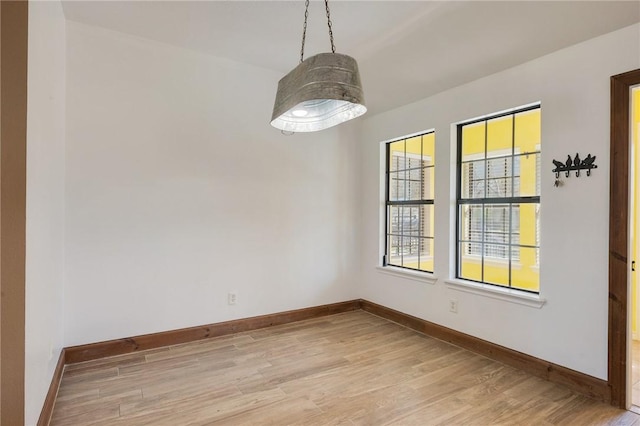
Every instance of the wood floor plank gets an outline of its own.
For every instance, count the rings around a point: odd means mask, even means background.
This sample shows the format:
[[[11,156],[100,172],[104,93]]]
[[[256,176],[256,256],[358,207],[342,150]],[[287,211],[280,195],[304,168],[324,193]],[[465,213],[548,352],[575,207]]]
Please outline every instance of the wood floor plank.
[[[172,404],[164,403],[156,407],[147,410],[142,413],[138,412],[131,416],[123,416],[124,424],[141,425],[173,425],[208,424],[218,420],[231,418],[258,408],[286,399],[286,395],[277,388],[248,395],[238,394],[217,398],[213,395],[205,394],[194,397],[182,399]]]
[[[516,369],[422,334],[363,311],[344,313],[163,348],[72,365],[64,371],[52,418],[52,425],[139,426],[228,425],[484,425],[640,425],[640,415],[614,408]]]
[[[311,417],[322,414],[322,411],[311,401],[305,398],[297,398],[295,399],[286,399],[262,406],[253,408],[235,415],[222,418],[207,424],[208,425],[226,425],[230,424],[243,425],[253,425],[257,424],[264,425],[276,425],[297,424]]]
[[[77,419],[81,415],[94,412],[106,407],[116,407],[120,410],[120,405],[142,400],[142,392],[139,388],[128,392],[124,392],[120,394],[103,397],[98,396],[89,399],[87,398],[81,401],[75,400],[68,400],[63,403],[58,404],[57,408],[53,414],[52,418],[57,421],[63,421],[70,418]]]

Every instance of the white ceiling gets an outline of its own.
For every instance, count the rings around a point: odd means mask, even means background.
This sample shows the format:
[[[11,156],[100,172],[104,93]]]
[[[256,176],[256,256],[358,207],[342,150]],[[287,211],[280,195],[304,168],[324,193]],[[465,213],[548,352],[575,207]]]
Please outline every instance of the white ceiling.
[[[330,7],[337,52],[350,55],[358,59],[369,113],[380,112],[421,99],[447,89],[505,69],[568,46],[640,21],[640,1],[399,1],[331,0]],[[237,1],[65,1],[63,7],[67,19],[135,35],[278,71],[284,74],[298,64],[304,9],[304,1]],[[330,49],[323,1],[311,0],[305,57]]]

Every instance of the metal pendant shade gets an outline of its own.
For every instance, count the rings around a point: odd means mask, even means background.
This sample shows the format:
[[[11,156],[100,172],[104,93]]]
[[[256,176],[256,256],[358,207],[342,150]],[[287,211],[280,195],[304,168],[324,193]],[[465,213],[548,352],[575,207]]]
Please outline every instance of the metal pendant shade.
[[[271,125],[281,130],[289,132],[309,132],[322,130],[360,116],[366,112],[363,95],[357,63],[352,57],[336,53],[321,53],[306,59],[279,81],[272,117]]]
[[[357,62],[351,56],[335,53],[328,2],[325,0],[332,53],[321,53],[303,60],[309,1],[305,0],[306,5],[300,64],[279,81],[271,122],[272,126],[284,132],[311,132],[325,129],[363,115],[367,110],[364,104],[364,99]]]

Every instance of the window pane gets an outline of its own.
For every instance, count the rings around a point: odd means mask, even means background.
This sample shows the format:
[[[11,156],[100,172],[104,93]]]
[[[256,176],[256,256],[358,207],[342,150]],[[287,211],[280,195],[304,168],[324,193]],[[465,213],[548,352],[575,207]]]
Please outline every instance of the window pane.
[[[505,244],[494,244],[484,243],[484,255],[485,259],[490,259],[494,260],[507,261],[509,260],[508,255],[509,257],[509,246]]]
[[[509,264],[508,260],[495,261],[485,258],[483,267],[484,275],[484,282],[498,285],[509,286]],[[501,246],[485,245],[485,251],[491,252],[498,251],[505,251],[509,248],[506,246]]]
[[[402,233],[406,236],[418,236],[420,231],[420,214],[419,207],[407,206],[402,206]]]
[[[509,244],[509,205],[495,205],[485,207],[484,234],[484,243]],[[504,246],[487,244],[485,247],[485,256],[504,259],[508,259],[508,247]]]
[[[393,172],[389,174],[389,201],[401,201],[406,199],[406,171],[402,171],[398,172]]]
[[[479,254],[481,249],[480,244],[472,243],[463,243],[465,242],[459,244],[459,277],[465,279],[476,281],[482,281],[482,272],[481,257],[468,254],[471,252],[477,251]]]
[[[515,124],[514,141],[516,153],[524,154],[525,153],[539,151],[541,136],[541,110],[538,108],[532,110],[519,113],[515,115]]]
[[[417,269],[425,271],[433,272],[433,264],[434,240],[431,238],[420,238],[420,254],[419,258],[420,260],[419,265],[415,268]]]
[[[417,163],[421,161],[422,157],[422,149],[421,136],[417,136],[406,140],[406,144],[405,146],[406,152],[406,156],[409,158],[414,159],[414,163],[412,167],[420,166]]]
[[[463,254],[466,256],[470,256],[477,257],[479,260],[482,256],[483,244],[480,242],[468,242],[466,245],[466,250]]]
[[[520,262],[512,262],[512,287],[537,292],[539,291],[539,270],[538,266],[539,248],[513,247],[519,249]]]
[[[423,160],[425,163],[425,165],[431,165],[435,164],[435,133],[430,133],[422,136],[422,144]]]
[[[420,236],[425,237],[434,237],[434,205],[420,205],[419,208],[419,216],[421,223],[421,231]]]
[[[502,157],[500,158],[487,159],[487,168],[486,172],[487,184],[487,189],[486,198],[512,197],[512,177],[513,161],[512,157]]]
[[[528,154],[516,156],[519,162],[520,172],[520,181],[518,190],[514,196],[540,196],[540,153],[531,153],[533,154]]]
[[[413,154],[412,153],[410,157],[408,153],[406,159],[406,168],[408,169],[412,169],[421,168],[423,165],[423,163],[420,159],[419,155],[413,156]]]
[[[482,227],[483,219],[483,210],[482,205],[462,205],[460,208],[460,224],[459,222],[460,230],[460,238],[463,240],[467,240],[481,242],[483,231]],[[469,253],[474,254],[480,256],[480,251]]]
[[[526,204],[521,205],[517,204],[511,204],[511,227],[510,244],[520,244],[520,231],[523,227],[523,224],[521,222],[521,206],[526,206]]]
[[[491,158],[487,160],[487,179],[491,179],[511,177],[512,175],[512,157],[500,157],[498,158]]]
[[[432,166],[430,167],[426,167],[421,170],[422,178],[422,200],[430,200],[434,198],[434,167]]]
[[[494,157],[500,155],[512,155],[512,145],[513,119],[511,115],[487,120],[487,157]]]
[[[394,142],[389,144],[389,170],[394,171],[404,169],[404,147],[405,143],[403,139],[400,141]]]
[[[541,125],[541,112],[540,108],[520,113],[515,115],[515,151],[522,155],[521,190],[517,195],[528,196],[540,195],[540,157],[539,153],[540,149]]]
[[[520,252],[522,247],[520,246],[511,246],[511,260],[512,264],[517,265],[519,265],[520,259]]]
[[[401,242],[401,237],[395,236],[389,236],[388,243],[388,249],[389,251],[388,256],[387,263],[391,265],[401,266],[402,264],[401,252],[400,248]]]
[[[418,269],[420,242],[419,238],[405,236],[402,240],[402,254],[403,252],[402,264],[401,266],[414,269]]]
[[[405,172],[407,193],[406,191],[407,200],[420,200],[422,197],[422,169],[413,169]]]
[[[389,215],[388,217],[389,223],[387,227],[388,233],[395,234],[399,234],[402,232],[401,225],[401,219],[400,221],[401,213],[401,206],[389,206]]]
[[[462,198],[466,199],[475,198],[485,198],[485,160],[481,160],[462,164],[461,179],[461,190]]]
[[[538,240],[537,223],[539,204],[535,203],[529,204],[520,204],[519,209],[519,222],[512,224],[520,229],[519,241],[513,242],[530,246],[538,246],[539,244]],[[516,219],[514,216],[514,223]]]
[[[466,125],[462,128],[462,142],[461,144],[462,152],[460,156],[461,161],[477,160],[485,157],[485,122]]]
[[[413,262],[417,261],[418,257],[418,253],[420,248],[420,238],[418,238],[412,237],[408,238],[404,237],[408,242],[408,249],[406,253],[404,262],[407,262],[407,256]]]

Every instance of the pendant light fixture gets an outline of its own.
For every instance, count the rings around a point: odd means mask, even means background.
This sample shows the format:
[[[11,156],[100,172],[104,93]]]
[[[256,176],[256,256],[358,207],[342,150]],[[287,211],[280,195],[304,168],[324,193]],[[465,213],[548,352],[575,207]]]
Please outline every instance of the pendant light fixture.
[[[328,0],[324,0],[331,44],[331,53],[323,53],[304,59],[304,52],[309,4],[309,0],[305,0],[305,9],[300,64],[279,81],[272,117],[271,125],[285,132],[310,132],[322,130],[363,115],[366,111],[357,62],[351,56],[335,53],[335,49]]]

